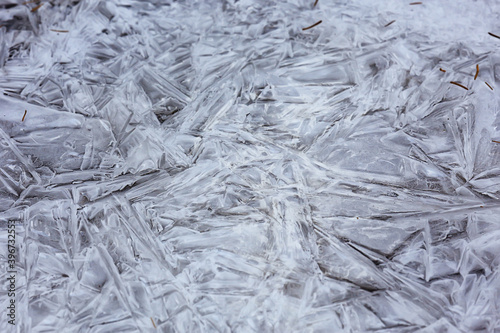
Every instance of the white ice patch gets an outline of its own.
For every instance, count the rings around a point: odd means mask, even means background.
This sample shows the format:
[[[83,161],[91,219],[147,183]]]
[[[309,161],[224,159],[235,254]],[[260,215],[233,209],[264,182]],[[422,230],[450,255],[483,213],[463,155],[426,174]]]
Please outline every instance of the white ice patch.
[[[0,3],[0,277],[7,279],[7,220],[16,220],[17,264],[16,327],[19,332],[124,332],[151,331],[178,332],[496,332],[500,326],[500,123],[499,111],[500,48],[499,3],[495,1],[383,1],[303,0],[140,1],[132,0],[27,2],[7,0]],[[9,297],[2,287],[0,332],[13,331],[4,314]]]

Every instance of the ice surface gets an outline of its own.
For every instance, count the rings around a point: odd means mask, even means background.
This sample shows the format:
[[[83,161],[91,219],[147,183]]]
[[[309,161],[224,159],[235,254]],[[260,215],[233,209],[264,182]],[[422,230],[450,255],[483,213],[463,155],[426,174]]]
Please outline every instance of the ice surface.
[[[0,4],[0,247],[0,276],[6,285],[7,220],[17,220],[17,325],[11,328],[3,310],[0,331],[53,332],[500,332],[500,120],[498,92],[500,88],[500,40],[487,32],[500,35],[499,1],[424,1],[410,6],[410,1],[344,0],[306,0],[136,1],[57,1],[23,4],[10,0]],[[2,310],[9,303],[5,286],[0,291]],[[322,19],[317,27],[301,30]]]

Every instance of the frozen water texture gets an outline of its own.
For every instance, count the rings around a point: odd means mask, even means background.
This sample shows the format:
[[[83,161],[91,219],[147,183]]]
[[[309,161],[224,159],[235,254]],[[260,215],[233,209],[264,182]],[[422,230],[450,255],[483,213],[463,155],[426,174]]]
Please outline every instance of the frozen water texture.
[[[500,146],[499,142],[500,40],[487,33],[500,34],[499,1],[426,1],[416,6],[404,1],[361,0],[349,1],[304,0],[146,1],[57,1],[23,4],[3,0],[0,9],[0,196],[1,242],[0,279],[6,284],[6,220],[18,219],[17,332],[362,332],[500,332]],[[9,300],[2,286],[0,304],[3,310]],[[2,309],[1,332],[10,330]],[[302,28],[322,20],[320,25],[303,32]]]

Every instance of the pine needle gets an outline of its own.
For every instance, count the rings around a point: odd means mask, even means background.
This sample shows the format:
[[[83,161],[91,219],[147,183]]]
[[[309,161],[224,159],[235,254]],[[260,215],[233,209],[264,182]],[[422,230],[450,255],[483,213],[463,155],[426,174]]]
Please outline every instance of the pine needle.
[[[384,26],[385,27],[387,27],[394,23],[396,20],[393,20],[391,21]]]
[[[36,12],[39,8],[43,6],[43,3],[41,3],[41,4],[31,9],[31,12]]]
[[[500,36],[494,34],[490,32],[488,32],[489,35],[494,37],[500,39]]]
[[[470,90],[468,88],[459,83],[452,81],[450,83],[458,86],[466,90]]]
[[[308,30],[322,23],[322,20],[319,21],[312,25],[308,27],[302,29],[303,31]]]

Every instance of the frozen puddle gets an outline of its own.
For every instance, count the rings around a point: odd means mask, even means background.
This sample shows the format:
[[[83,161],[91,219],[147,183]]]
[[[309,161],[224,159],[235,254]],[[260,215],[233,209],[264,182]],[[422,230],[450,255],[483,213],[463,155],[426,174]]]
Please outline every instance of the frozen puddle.
[[[251,0],[237,1],[58,1],[22,4],[7,0],[0,5],[0,263],[2,316],[0,331],[9,332],[500,332],[500,120],[499,115],[500,49],[499,3],[492,1],[360,1]],[[9,230],[15,230],[15,265],[10,266],[8,254]],[[15,327],[9,321],[7,306],[15,301]],[[15,277],[15,298],[8,293],[12,273]]]

